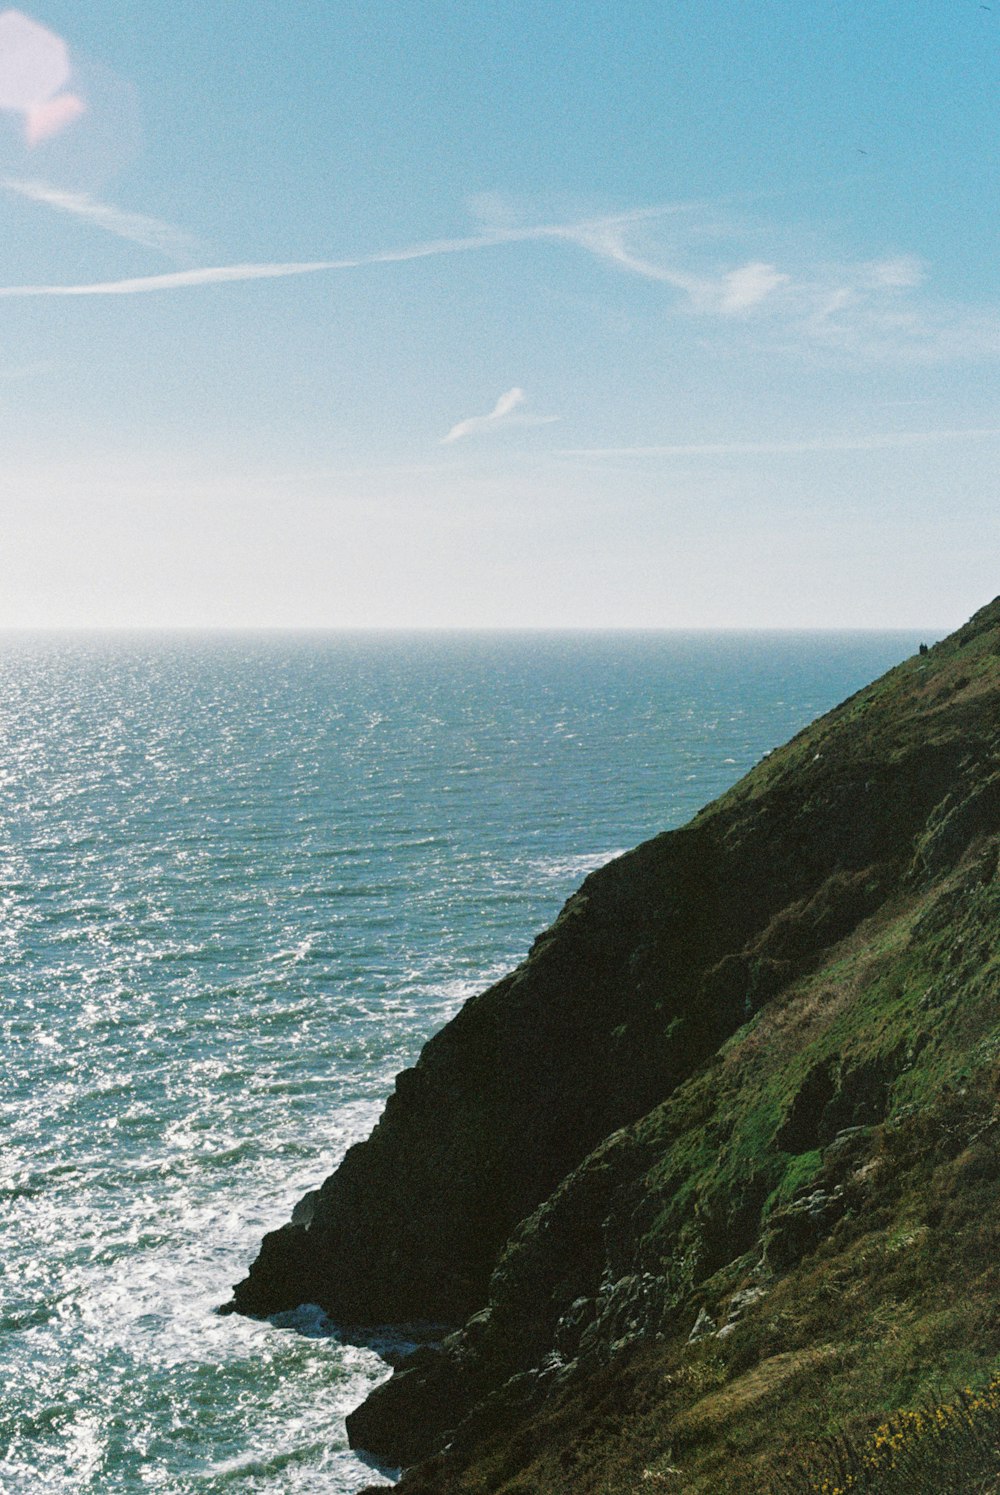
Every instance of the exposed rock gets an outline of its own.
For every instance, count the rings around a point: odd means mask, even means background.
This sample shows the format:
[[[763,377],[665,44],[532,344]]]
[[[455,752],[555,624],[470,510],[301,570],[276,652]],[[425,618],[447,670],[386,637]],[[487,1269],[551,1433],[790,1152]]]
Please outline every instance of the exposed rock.
[[[468,1004],[400,1077],[379,1126],[265,1243],[248,1279],[234,1290],[239,1311],[266,1314],[308,1299],[348,1322],[432,1319],[465,1325],[436,1346],[419,1350],[348,1420],[351,1442],[391,1460],[416,1465],[447,1448],[446,1467],[460,1470],[478,1451],[652,1344],[670,1341],[744,1347],[786,1279],[865,1220],[872,1230],[893,1211],[902,1177],[932,1154],[955,1160],[987,1134],[980,1105],[943,1089],[943,1079],[992,1064],[1000,919],[1000,601],[951,639],[903,665],[807,729],[682,830],[658,837],[589,877],[518,970]],[[937,1241],[950,1204],[943,1198],[924,1235],[902,1230],[898,1240]],[[445,1478],[440,1461],[403,1481],[418,1495]],[[929,1135],[919,1130],[932,1103],[948,1115]],[[783,1359],[770,1344],[773,1363],[814,1366],[808,1354]]]
[[[730,1300],[726,1312],[726,1323],[723,1328],[734,1328],[746,1311],[766,1295],[767,1288],[759,1284],[748,1287],[735,1294]]]
[[[715,1334],[717,1326],[715,1322],[704,1307],[702,1307],[688,1337],[688,1344],[694,1343],[701,1339]]]

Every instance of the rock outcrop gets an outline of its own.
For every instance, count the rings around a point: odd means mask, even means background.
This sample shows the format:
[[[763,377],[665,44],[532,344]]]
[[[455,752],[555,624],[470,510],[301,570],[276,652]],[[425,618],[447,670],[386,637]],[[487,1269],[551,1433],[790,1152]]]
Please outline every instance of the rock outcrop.
[[[375,1131],[264,1245],[233,1306],[260,1316],[310,1300],[349,1323],[431,1320],[457,1326],[439,1346],[421,1349],[348,1420],[352,1443],[417,1469],[403,1482],[415,1490],[461,1489],[461,1472],[518,1428],[540,1426],[551,1407],[581,1407],[607,1368],[658,1344],[674,1356],[733,1353],[811,1255],[893,1209],[886,1159],[890,1137],[943,1104],[964,1075],[968,1135],[988,1121],[1000,919],[1000,598],[949,639],[904,663],[802,732],[682,829],[656,838],[590,876],[518,970],[468,1003],[402,1075]],[[479,1473],[479,1489],[501,1488],[500,1476]]]

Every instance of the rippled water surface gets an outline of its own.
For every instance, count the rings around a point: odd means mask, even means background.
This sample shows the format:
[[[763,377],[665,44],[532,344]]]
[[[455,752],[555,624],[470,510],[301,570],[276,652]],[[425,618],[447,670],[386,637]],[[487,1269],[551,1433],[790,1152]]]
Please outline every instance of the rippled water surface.
[[[0,1488],[6,1491],[346,1492],[379,1477],[346,1450],[342,1417],[386,1371],[372,1351],[343,1344],[303,1312],[294,1327],[213,1316],[260,1240],[374,1121],[393,1076],[467,995],[520,958],[586,871],[644,837],[683,821],[806,721],[915,649],[915,635],[807,635],[3,637],[0,652],[0,876],[2,971],[0,1222]]]

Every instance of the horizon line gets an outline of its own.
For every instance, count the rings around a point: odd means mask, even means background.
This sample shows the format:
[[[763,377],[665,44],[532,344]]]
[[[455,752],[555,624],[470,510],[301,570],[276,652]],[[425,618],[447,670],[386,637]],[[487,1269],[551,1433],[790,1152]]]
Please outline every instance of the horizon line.
[[[970,621],[967,617],[954,624],[861,624],[857,623],[725,624],[574,624],[251,624],[202,624],[198,623],[130,624],[34,624],[0,623],[0,636],[55,635],[199,635],[307,635],[380,634],[406,635],[505,634],[530,635],[550,634],[667,633],[782,633],[927,633],[929,638],[938,641]]]

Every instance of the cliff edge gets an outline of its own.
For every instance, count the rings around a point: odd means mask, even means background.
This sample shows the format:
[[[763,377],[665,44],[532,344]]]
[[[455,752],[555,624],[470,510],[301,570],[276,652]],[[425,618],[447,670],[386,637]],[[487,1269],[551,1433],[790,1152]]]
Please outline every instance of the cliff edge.
[[[899,1262],[875,1275],[855,1262],[856,1241],[898,1229],[917,1233],[902,1255],[932,1298],[947,1263],[939,1227],[916,1217],[968,1146],[992,1147],[997,1060],[1000,808],[1000,598],[947,640],[905,662],[800,733],[683,828],[657,837],[590,876],[516,971],[466,1005],[399,1077],[379,1124],[281,1230],[268,1235],[232,1306],[260,1316],[312,1300],[342,1323],[433,1320],[457,1326],[442,1344],[419,1351],[349,1419],[352,1443],[413,1468],[403,1487],[418,1490],[591,1489],[625,1489],[651,1471],[675,1489],[751,1490],[767,1458],[720,1473],[711,1450],[747,1404],[748,1461],[761,1406],[779,1396],[787,1426],[771,1420],[772,1451],[802,1435],[789,1385],[837,1384],[843,1418],[858,1415],[870,1358],[864,1327]],[[823,1314],[803,1307],[803,1283],[828,1260],[861,1283],[854,1308]],[[985,1366],[987,1331],[953,1323],[943,1337],[937,1351],[920,1353],[937,1376],[972,1345]],[[882,1355],[888,1385],[904,1400],[921,1382]],[[705,1405],[754,1374],[760,1397]],[[985,1289],[965,1266],[966,1302],[979,1304]],[[602,1423],[593,1407],[626,1398]],[[591,1439],[585,1471],[574,1454]]]

